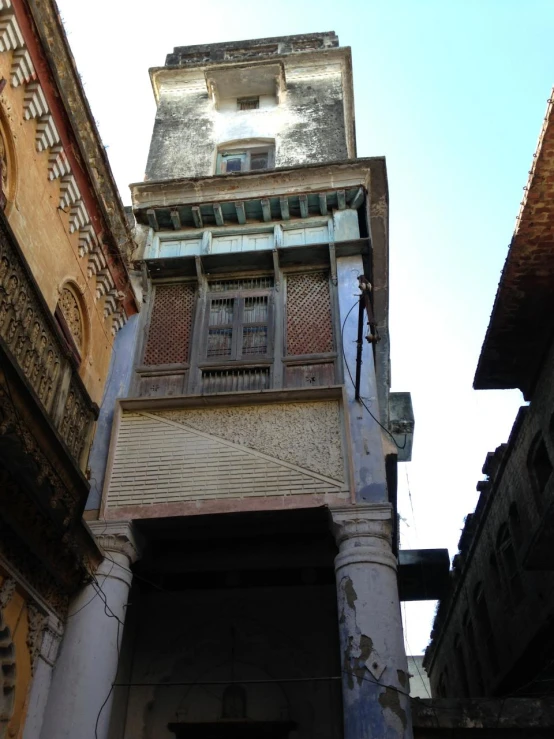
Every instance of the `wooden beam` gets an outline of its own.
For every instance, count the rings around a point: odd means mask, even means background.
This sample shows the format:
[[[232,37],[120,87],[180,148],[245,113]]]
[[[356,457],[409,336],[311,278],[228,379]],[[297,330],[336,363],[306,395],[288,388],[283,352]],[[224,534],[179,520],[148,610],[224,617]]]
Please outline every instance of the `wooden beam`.
[[[272,252],[273,261],[275,288],[278,292],[280,288],[280,268],[278,250],[274,248]]]
[[[203,226],[203,222],[200,207],[198,206],[193,206],[191,209],[194,222],[196,228],[202,228]]]
[[[329,243],[329,248],[330,268],[332,283],[336,286],[338,282],[337,277],[337,269],[335,247],[335,243]]]
[[[338,210],[344,210],[346,207],[346,200],[345,191],[343,190],[338,190],[337,193]]]
[[[172,223],[174,230],[180,230],[182,227],[180,216],[179,212],[176,210],[171,210],[170,215]]]
[[[318,197],[319,197],[319,202],[320,212],[322,216],[326,216],[328,212],[327,199],[327,195],[324,193],[320,193]]]
[[[307,218],[308,216],[308,196],[304,194],[305,195],[299,195],[299,201],[301,216],[303,218]]]
[[[147,209],[147,216],[150,227],[156,231],[160,230],[159,229],[159,225],[157,219],[156,213],[154,209]]]
[[[239,224],[246,224],[245,203],[240,201],[235,202],[235,206],[237,218]]]
[[[350,209],[357,209],[361,206],[364,201],[364,190],[360,187],[354,196],[349,205]]]
[[[280,202],[281,216],[283,220],[288,220],[290,219],[288,199],[287,197],[280,197]]]
[[[260,201],[262,209],[263,217],[263,221],[267,222],[271,221],[271,213],[269,199],[261,199]]]
[[[214,203],[213,206],[213,210],[216,223],[217,226],[223,226],[225,225],[224,218],[220,204]]]

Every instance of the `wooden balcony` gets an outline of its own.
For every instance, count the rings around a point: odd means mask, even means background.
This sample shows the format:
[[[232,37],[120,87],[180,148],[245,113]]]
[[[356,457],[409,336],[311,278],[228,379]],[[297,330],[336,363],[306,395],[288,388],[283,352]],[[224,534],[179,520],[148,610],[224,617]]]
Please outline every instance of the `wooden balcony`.
[[[80,468],[80,463],[86,455],[98,409],[91,400],[80,378],[74,361],[33,277],[5,216],[0,213],[0,511],[2,530],[8,528],[55,581],[63,583],[67,592],[77,585],[86,570],[85,561],[98,556],[96,547],[80,521],[89,486]],[[2,536],[0,554],[7,537]]]

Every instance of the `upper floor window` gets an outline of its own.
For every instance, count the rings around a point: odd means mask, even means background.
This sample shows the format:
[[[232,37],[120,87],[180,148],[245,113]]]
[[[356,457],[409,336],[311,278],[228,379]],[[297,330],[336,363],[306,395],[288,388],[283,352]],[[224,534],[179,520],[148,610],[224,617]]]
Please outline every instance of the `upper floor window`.
[[[80,301],[75,289],[71,285],[67,284],[62,287],[60,297],[55,312],[55,317],[57,322],[60,327],[68,348],[77,363],[80,363],[84,350],[84,325]]]
[[[260,100],[259,95],[255,97],[239,97],[237,100],[237,110],[241,111],[254,110],[259,109],[260,105]]]
[[[508,586],[508,591],[514,605],[520,602],[524,595],[523,585],[519,569],[519,565],[513,545],[510,529],[506,522],[500,528],[497,537],[497,548],[505,579]]]
[[[531,447],[527,462],[532,483],[536,493],[542,494],[543,493],[550,478],[553,468],[544,439],[539,432]]]
[[[275,148],[273,144],[261,144],[237,146],[220,149],[217,156],[216,173],[222,174],[236,172],[241,172],[270,169],[274,167],[275,153]]]
[[[256,278],[245,280],[224,280],[211,284],[208,302],[205,355],[207,360],[224,361],[245,360],[251,358],[267,357],[270,352],[271,318],[271,297],[273,282],[272,278]]]

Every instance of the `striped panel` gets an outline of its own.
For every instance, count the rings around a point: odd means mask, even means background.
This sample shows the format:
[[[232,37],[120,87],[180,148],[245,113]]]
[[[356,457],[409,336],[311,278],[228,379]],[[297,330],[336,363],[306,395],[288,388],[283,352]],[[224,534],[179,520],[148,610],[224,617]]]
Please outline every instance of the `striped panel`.
[[[281,496],[346,492],[345,484],[341,481],[319,475],[253,450],[151,414],[125,413],[121,419],[107,501],[108,507],[114,507],[209,499]]]

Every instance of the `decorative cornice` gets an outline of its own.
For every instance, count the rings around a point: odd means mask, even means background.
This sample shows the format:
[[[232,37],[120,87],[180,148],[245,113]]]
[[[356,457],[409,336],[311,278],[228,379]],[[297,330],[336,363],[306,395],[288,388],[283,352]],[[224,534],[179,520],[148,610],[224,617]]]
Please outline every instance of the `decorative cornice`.
[[[373,563],[384,565],[396,570],[397,561],[392,552],[391,545],[393,512],[391,504],[378,504],[370,506],[351,506],[331,509],[332,529],[340,551],[335,560],[335,567],[337,571],[343,567]]]
[[[131,522],[125,521],[89,521],[88,525],[95,538],[97,543],[106,554],[109,560],[111,553],[124,554],[132,565],[141,555],[141,544],[139,535]]]
[[[6,608],[10,601],[15,591],[16,587],[16,579],[9,577],[5,577],[0,588],[0,609],[2,610]]]
[[[82,259],[87,255],[92,245],[99,241],[94,229],[91,219],[71,170],[69,162],[61,143],[61,139],[43,89],[37,78],[36,72],[13,8],[11,0],[0,0],[0,53],[11,53],[11,83],[12,87],[25,86],[23,106],[23,118],[27,121],[36,121],[35,138],[37,152],[48,151],[48,177],[51,181],[60,178],[60,194],[59,207],[65,210],[69,209],[69,233],[79,232],[79,255]],[[112,319],[111,326],[114,335],[126,320],[125,312],[121,311],[117,318]],[[113,192],[110,198],[111,208],[108,212],[108,220],[115,229],[116,214],[113,207],[117,197]],[[96,289],[96,299],[98,300],[111,289],[115,289],[115,281],[110,272],[108,290]],[[104,307],[104,316],[107,320],[117,309],[110,300]],[[125,218],[123,213],[118,221],[117,230],[127,229]],[[98,271],[88,269],[89,279],[95,277]],[[104,256],[104,270],[108,272],[107,260]]]

